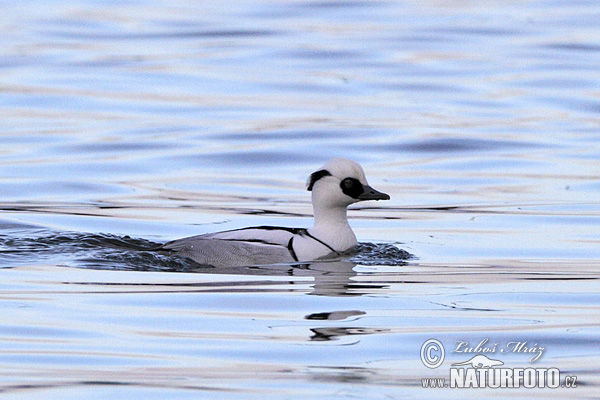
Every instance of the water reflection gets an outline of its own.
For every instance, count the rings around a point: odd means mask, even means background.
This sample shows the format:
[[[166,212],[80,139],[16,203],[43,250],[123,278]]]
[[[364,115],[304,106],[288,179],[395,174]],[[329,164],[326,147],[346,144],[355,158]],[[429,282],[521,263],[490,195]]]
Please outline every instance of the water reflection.
[[[389,332],[390,328],[376,328],[353,326],[325,326],[319,327],[310,328],[310,332],[314,333],[310,336],[310,341],[328,341],[337,340],[342,337],[349,336],[375,334]],[[352,310],[344,311],[340,310],[338,311],[315,313],[305,316],[305,320],[318,321],[345,321],[351,319],[357,319],[351,317],[358,317],[366,315],[366,312],[357,310]]]
[[[276,397],[329,399],[424,397],[418,347],[429,337],[479,340],[488,333],[542,341],[550,345],[543,367],[559,366],[562,373],[581,377],[576,396],[593,398],[598,388],[598,279],[600,223],[598,153],[598,1],[479,2],[451,1],[359,1],[228,2],[41,2],[32,7],[16,2],[3,3],[0,102],[4,117],[0,121],[0,212],[9,219],[40,225],[32,227],[0,222],[1,305],[0,359],[1,393],[26,398],[143,397],[147,399],[213,397],[227,399]],[[304,224],[311,208],[297,180],[335,153],[362,161],[395,199],[390,208],[353,210],[358,236],[377,243],[351,259],[305,264],[219,269],[153,253],[153,242],[195,233],[202,224]],[[380,244],[398,241],[421,259],[403,266],[394,249]],[[531,398],[545,393],[502,392],[485,395]],[[572,398],[574,392],[557,390],[553,397]]]
[[[356,310],[352,310],[348,311],[338,311],[315,313],[305,316],[305,319],[310,320],[326,320],[335,321],[348,319],[349,317],[365,315],[365,312]]]
[[[336,340],[341,337],[348,336],[360,335],[377,334],[381,333],[390,332],[390,329],[385,328],[381,329],[361,327],[324,327],[320,328],[315,328],[309,329],[315,334],[310,337],[310,341],[327,341]]]
[[[197,267],[193,272],[209,274],[275,276],[306,277],[312,277],[314,283],[310,285],[311,289],[307,294],[325,296],[359,296],[375,292],[390,286],[385,284],[353,281],[353,277],[358,276],[354,268],[358,265],[354,262],[338,260],[340,261],[321,261],[309,263],[295,264],[278,264],[262,266],[240,267]]]

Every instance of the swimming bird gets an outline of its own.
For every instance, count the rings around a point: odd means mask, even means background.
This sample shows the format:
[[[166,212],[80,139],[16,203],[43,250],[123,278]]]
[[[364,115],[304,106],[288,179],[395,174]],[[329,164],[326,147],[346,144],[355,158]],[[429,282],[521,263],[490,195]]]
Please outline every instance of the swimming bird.
[[[310,261],[348,251],[357,245],[357,239],[347,220],[347,207],[353,203],[369,200],[389,200],[390,196],[374,189],[368,184],[362,167],[354,161],[342,158],[333,158],[322,167],[310,175],[306,183],[307,190],[312,192],[312,203],[314,214],[314,224],[312,228],[294,228],[270,226],[258,226],[193,236],[168,242],[163,245],[160,250],[191,259],[200,264],[218,266],[244,266],[305,261]]]

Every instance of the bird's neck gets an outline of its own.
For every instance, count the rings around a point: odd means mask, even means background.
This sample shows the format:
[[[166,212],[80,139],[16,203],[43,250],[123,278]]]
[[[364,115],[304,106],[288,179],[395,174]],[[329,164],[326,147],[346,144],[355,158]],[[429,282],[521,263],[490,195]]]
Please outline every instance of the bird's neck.
[[[338,251],[343,251],[355,245],[356,245],[356,237],[349,224],[347,218],[347,209],[345,206],[341,207],[320,207],[317,205],[313,205],[314,215],[314,225],[310,232],[320,239],[326,242],[332,247]]]
[[[314,226],[315,228],[319,227],[332,229],[339,226],[343,226],[347,225],[349,226],[347,218],[347,207],[323,207],[316,205],[313,206],[314,214]]]

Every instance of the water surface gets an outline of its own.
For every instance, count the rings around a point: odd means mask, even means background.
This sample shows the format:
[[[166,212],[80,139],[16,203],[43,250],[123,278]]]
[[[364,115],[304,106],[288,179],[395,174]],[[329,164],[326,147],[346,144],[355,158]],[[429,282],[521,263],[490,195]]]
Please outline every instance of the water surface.
[[[4,3],[0,26],[0,145],[0,393],[7,398],[265,398],[549,398],[593,398],[598,391],[600,239],[600,56],[599,5],[585,1],[502,1],[483,4],[451,1],[247,2],[125,1]],[[348,213],[362,248],[354,257],[312,264],[213,269],[149,252],[153,245],[180,237],[254,225],[310,226],[312,211],[304,179],[334,155],[360,161],[372,186],[391,195],[389,203],[359,203]],[[526,354],[495,354],[508,367],[555,367],[578,378],[578,388],[525,390],[423,389],[420,378],[447,377],[449,365],[469,358],[450,351],[458,340],[476,344],[486,338],[491,342],[525,341],[545,347],[544,356],[532,364]],[[419,356],[421,345],[434,337],[446,346],[446,360],[440,369],[426,369]]]

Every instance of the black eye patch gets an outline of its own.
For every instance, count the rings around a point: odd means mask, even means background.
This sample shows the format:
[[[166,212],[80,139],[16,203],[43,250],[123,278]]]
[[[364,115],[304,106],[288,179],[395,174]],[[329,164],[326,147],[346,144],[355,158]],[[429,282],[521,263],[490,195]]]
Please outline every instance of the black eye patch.
[[[357,199],[364,191],[363,186],[358,179],[352,178],[346,178],[340,182],[340,186],[344,194],[345,194],[352,198]]]
[[[326,170],[320,170],[311,174],[309,181],[309,184],[307,188],[308,191],[312,191],[314,184],[320,179],[326,176],[331,176],[330,172]]]

